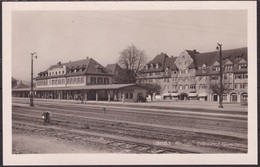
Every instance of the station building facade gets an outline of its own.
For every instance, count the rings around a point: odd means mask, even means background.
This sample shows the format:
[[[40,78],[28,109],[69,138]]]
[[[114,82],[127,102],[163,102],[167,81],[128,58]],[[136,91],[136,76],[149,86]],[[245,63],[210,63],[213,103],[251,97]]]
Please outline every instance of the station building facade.
[[[169,57],[165,52],[158,55],[148,63],[145,66],[141,71],[138,82],[143,83],[155,83],[161,85],[163,90],[160,92],[160,96],[164,99],[192,100],[215,101],[219,101],[217,90],[217,87],[220,86],[220,66],[219,51],[216,51],[204,53],[200,53],[195,50],[185,50],[177,57]],[[223,96],[223,102],[242,102],[243,100],[247,100],[248,91],[247,90],[248,81],[247,64],[247,49],[246,47],[240,48],[222,51],[223,61],[222,59],[223,79],[223,87],[224,91]]]
[[[87,58],[85,59],[72,62],[64,63],[59,62],[46,70],[39,73],[35,79],[34,96],[36,98],[61,99],[72,99],[91,100],[126,101],[136,101],[138,96],[146,96],[146,91],[144,88],[140,87],[135,84],[116,84],[114,79],[115,75],[114,72],[104,67],[93,59],[91,58]],[[30,88],[20,87],[19,86],[12,88],[12,95],[16,97],[28,97],[29,95]]]

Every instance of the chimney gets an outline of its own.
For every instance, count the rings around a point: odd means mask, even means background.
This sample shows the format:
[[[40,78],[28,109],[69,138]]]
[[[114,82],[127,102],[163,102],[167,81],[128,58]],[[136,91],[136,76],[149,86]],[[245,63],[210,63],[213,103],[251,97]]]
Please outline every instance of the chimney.
[[[88,55],[86,58],[87,59],[89,59]]]
[[[193,51],[196,52],[197,52],[195,48]]]
[[[61,65],[61,64],[60,60],[57,64],[60,65]]]

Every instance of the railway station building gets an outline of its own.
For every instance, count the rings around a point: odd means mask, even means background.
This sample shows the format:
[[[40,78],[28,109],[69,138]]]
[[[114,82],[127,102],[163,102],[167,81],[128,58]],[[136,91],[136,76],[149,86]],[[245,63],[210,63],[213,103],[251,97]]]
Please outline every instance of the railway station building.
[[[162,99],[194,100],[213,101],[220,101],[217,92],[215,91],[220,84],[220,58],[219,51],[216,51],[204,53],[200,53],[195,50],[185,50],[176,57],[171,56],[170,58],[165,52],[158,55],[148,63],[145,66],[141,71],[138,81],[141,83],[155,83],[162,86],[163,90],[159,95]],[[232,102],[237,103],[247,99],[248,94],[247,87],[248,83],[247,62],[247,49],[246,47],[240,48],[222,51],[223,61],[222,59],[223,79],[222,85],[224,89],[223,98],[223,102]]]
[[[59,62],[44,71],[40,72],[35,79],[36,83],[34,89],[34,98],[59,99],[72,99],[91,100],[100,101],[98,100],[107,101],[114,101],[131,102],[135,102],[139,96],[146,97],[146,90],[136,84],[118,84],[115,79],[114,80],[116,71],[112,71],[104,67],[93,59],[88,57],[85,59],[72,62],[64,63]],[[20,86],[22,85],[18,85],[12,89],[12,97],[29,97],[30,87]]]

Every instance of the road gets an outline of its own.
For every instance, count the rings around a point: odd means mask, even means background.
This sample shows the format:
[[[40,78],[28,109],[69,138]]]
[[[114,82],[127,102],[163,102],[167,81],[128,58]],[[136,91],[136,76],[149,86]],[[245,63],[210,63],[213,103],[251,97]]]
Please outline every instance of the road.
[[[83,104],[73,101],[58,101],[35,99],[35,107],[29,107],[29,100],[14,98],[13,101],[12,118],[13,134],[23,134],[46,137],[52,139],[57,139],[64,141],[72,142],[83,145],[87,145],[86,149],[91,146],[92,150],[96,148],[96,152],[140,153],[247,153],[247,112],[234,110],[220,111],[216,109],[187,109],[164,107],[160,108],[147,105],[118,105],[111,103],[112,105],[95,103]],[[49,111],[51,114],[51,122],[44,125],[41,116],[44,111]],[[30,152],[25,150],[24,152],[15,151],[19,153],[25,153]],[[37,153],[42,153],[39,149]]]

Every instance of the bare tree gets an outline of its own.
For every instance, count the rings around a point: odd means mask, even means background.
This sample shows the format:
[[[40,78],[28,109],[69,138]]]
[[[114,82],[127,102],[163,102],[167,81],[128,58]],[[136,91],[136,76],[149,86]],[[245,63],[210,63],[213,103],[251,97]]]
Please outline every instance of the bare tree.
[[[144,83],[139,85],[144,88],[145,90],[146,88],[147,94],[151,96],[151,101],[153,101],[153,95],[156,93],[161,93],[162,89],[161,85],[152,83]]]
[[[120,51],[120,56],[118,62],[121,66],[124,70],[125,68],[126,76],[125,75],[126,79],[127,77],[128,83],[135,83],[140,70],[143,68],[146,62],[147,57],[144,52],[145,51],[137,49],[133,44],[130,46],[129,46],[121,52]]]
[[[221,94],[221,88],[220,90],[221,86],[219,85],[221,85],[220,81],[217,81],[213,83],[210,83],[210,90],[214,93],[216,93],[219,97]],[[223,80],[222,87],[223,91],[222,89],[222,96],[223,94],[227,94],[232,90],[234,89],[231,87],[231,84],[229,80]]]

